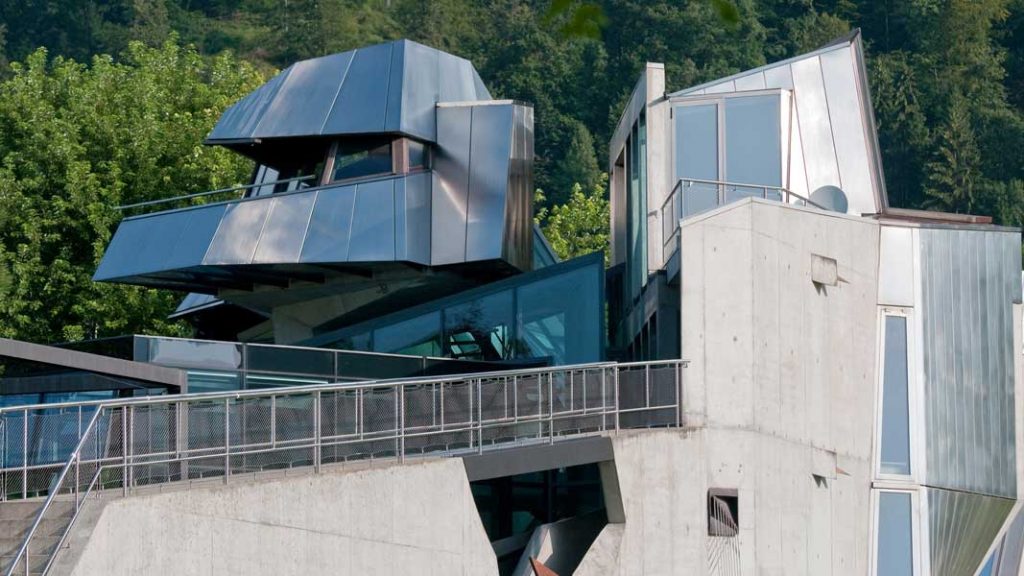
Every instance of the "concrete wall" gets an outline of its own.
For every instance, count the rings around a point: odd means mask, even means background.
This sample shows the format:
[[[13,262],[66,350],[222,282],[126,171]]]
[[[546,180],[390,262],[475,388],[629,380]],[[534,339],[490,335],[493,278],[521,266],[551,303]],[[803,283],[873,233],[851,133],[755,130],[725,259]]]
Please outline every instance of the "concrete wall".
[[[706,499],[710,487],[739,490],[739,565],[743,574],[863,574],[868,573],[872,437],[874,429],[879,225],[875,221],[755,200],[731,204],[682,223],[681,244],[682,357],[691,361],[684,380],[684,406],[689,430],[624,434],[614,439],[615,464],[624,508],[621,542],[601,534],[581,568],[616,561],[612,574],[710,574],[708,557],[720,543],[707,538]],[[812,261],[833,258],[839,277],[834,286],[812,283]]]
[[[458,458],[361,470],[334,470],[318,474],[257,481],[242,481],[224,486],[195,487],[191,489],[90,503],[92,514],[85,517],[72,534],[71,550],[62,554],[54,574],[92,575],[99,574],[281,575],[285,574],[434,575],[443,576],[497,574],[497,563],[473,502],[463,464]]]

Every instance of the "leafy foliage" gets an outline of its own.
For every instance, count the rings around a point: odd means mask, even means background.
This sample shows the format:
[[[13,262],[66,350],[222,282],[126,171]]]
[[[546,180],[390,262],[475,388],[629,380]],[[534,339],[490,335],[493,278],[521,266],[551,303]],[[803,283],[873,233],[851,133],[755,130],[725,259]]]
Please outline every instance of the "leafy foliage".
[[[233,153],[200,145],[224,108],[240,95],[263,82],[253,67],[226,54],[209,60],[171,40],[156,49],[131,42],[119,63],[106,56],[96,56],[89,67],[60,57],[50,60],[46,50],[37,50],[22,63],[12,64],[12,77],[0,85],[0,335],[43,341],[81,339],[130,332],[181,331],[163,320],[180,296],[153,290],[93,283],[91,277],[119,219],[118,205],[242,183],[251,171],[251,164]]]
[[[602,174],[598,182],[586,191],[579,183],[573,185],[569,200],[565,205],[557,205],[550,209],[542,208],[537,214],[536,219],[555,252],[563,260],[604,250],[606,262],[608,257],[607,251],[610,229],[610,207],[607,198],[607,177]]]
[[[412,0],[0,0],[0,334],[36,340],[57,340],[137,330],[177,329],[162,322],[177,296],[146,290],[92,284],[88,278],[118,218],[113,205],[233,184],[245,178],[249,165],[234,155],[198,145],[223,109],[274,71],[296,60],[405,36],[473,60],[494,95],[535,105],[536,184],[544,193],[538,207],[555,248],[566,256],[599,248],[608,236],[601,218],[607,143],[644,62],[664,62],[670,91],[811,50],[859,25],[863,30],[890,203],[992,214],[998,224],[1022,225],[1024,217],[1024,0]]]

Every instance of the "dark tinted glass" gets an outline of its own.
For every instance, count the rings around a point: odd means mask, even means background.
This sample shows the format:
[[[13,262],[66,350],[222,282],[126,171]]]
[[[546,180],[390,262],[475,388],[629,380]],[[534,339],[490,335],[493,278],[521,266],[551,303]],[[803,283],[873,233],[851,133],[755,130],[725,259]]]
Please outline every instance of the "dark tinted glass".
[[[409,140],[408,144],[409,164],[410,168],[422,168],[427,167],[427,152],[426,147],[423,143],[413,140]]]
[[[332,179],[334,181],[356,178],[381,174],[388,174],[392,172],[391,141],[378,141],[370,143],[339,143],[335,157]]]
[[[512,329],[513,321],[512,292],[508,290],[445,309],[445,339],[449,349],[449,355],[454,358],[478,360],[499,360],[512,358]]]
[[[325,375],[332,375],[334,370],[332,352],[297,348],[289,348],[255,345],[248,345],[247,350],[247,363],[249,371],[257,371],[296,374]]]
[[[440,322],[440,312],[433,312],[386,327],[378,329],[374,332],[373,351],[422,356],[440,356],[442,352],[441,345]]]
[[[596,361],[600,359],[600,348],[602,336],[600,332],[601,304],[599,295],[601,271],[596,266],[583,268],[524,286],[518,289],[517,311],[521,322],[516,344],[519,357],[552,357],[555,364],[570,364]]]

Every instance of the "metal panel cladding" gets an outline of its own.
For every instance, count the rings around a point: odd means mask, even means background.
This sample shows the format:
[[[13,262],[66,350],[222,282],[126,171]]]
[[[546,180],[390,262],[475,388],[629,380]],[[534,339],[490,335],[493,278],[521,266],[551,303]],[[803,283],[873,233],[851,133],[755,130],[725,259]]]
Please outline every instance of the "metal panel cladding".
[[[491,100],[473,65],[468,60],[407,40],[400,40],[308,60],[297,62],[228,109],[208,137],[207,142],[213,144],[235,144],[259,139],[380,133],[401,133],[432,142],[435,138],[434,106],[440,101],[470,101]]]
[[[431,263],[435,265],[503,259],[522,270],[532,268],[532,209],[531,204],[532,173],[527,155],[532,160],[533,140],[532,108],[510,102],[489,102],[478,104],[447,105],[438,108],[438,146],[434,164],[431,228]]]
[[[1015,501],[1011,499],[929,488],[927,492],[929,524],[930,560],[931,574],[935,576],[952,576],[974,574],[985,559],[985,555],[1009,514]]]
[[[1020,233],[1007,231],[936,228],[920,230],[922,345],[924,374],[927,474],[926,483],[930,486],[1012,498],[1016,495],[1014,396],[1013,304],[1021,299]]]
[[[790,164],[790,188],[799,193],[811,194],[823,186],[838,186],[844,191],[849,201],[849,214],[878,213],[887,205],[869,89],[863,63],[862,47],[858,31],[810,53],[673,93],[672,97],[680,97],[731,93],[767,89],[793,90],[794,113],[792,134],[783,134],[783,140],[790,142],[792,158]]]

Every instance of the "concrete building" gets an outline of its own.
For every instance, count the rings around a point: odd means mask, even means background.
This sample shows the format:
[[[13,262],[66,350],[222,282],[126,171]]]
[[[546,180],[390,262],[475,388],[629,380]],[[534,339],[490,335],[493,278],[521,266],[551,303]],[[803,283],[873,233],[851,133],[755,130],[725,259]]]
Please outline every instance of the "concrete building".
[[[227,110],[206,141],[251,157],[257,165],[250,185],[129,207],[95,278],[187,292],[177,314],[195,326],[196,340],[135,336],[55,348],[0,340],[6,368],[0,381],[0,521],[7,574],[581,574],[847,574],[881,576],[1019,574],[1024,538],[1022,502],[1022,336],[1021,233],[976,216],[902,210],[888,206],[859,34],[854,33],[814,52],[668,95],[663,65],[646,65],[610,143],[611,267],[597,254],[560,263],[531,221],[532,110],[526,104],[493,100],[470,62],[409,41],[393,42],[297,63]]]

